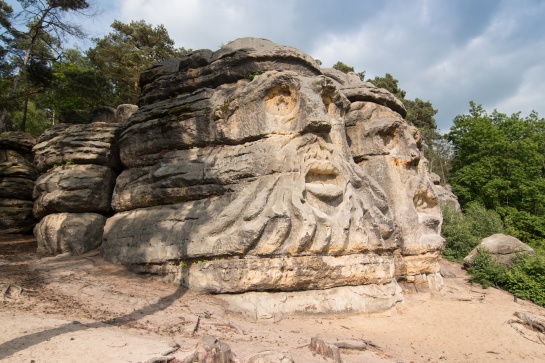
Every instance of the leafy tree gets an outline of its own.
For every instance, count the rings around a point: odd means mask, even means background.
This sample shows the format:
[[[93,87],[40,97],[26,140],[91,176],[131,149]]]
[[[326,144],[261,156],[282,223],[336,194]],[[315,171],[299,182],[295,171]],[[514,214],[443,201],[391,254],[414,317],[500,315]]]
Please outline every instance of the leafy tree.
[[[379,88],[383,88],[387,90],[393,94],[398,98],[403,101],[405,98],[406,92],[398,87],[398,80],[394,78],[391,74],[388,73],[383,77],[376,76],[373,80],[369,79],[368,81],[372,83]]]
[[[545,120],[539,118],[535,112],[523,119],[519,113],[508,116],[496,111],[488,115],[481,106],[471,102],[469,114],[456,116],[448,138],[454,148],[454,157],[452,165],[451,184],[462,205],[477,201],[488,209],[495,210],[502,218],[508,232],[526,242],[532,243],[536,246],[540,245],[545,237],[545,146]]]
[[[154,27],[143,20],[136,21],[126,24],[116,20],[111,26],[115,30],[102,38],[95,38],[96,46],[90,49],[87,54],[91,61],[112,85],[115,97],[111,102],[111,106],[123,103],[136,103],[139,95],[139,74],[158,62],[169,58],[182,56],[190,51],[183,48],[176,48],[165,27],[161,25]]]
[[[105,76],[98,70],[93,67],[88,58],[83,55],[78,49],[68,49],[64,54],[62,59],[58,62],[54,63],[52,68],[55,79],[53,88],[50,97],[51,104],[55,104],[56,109],[60,112],[68,110],[93,110],[99,106],[111,103],[113,96],[113,91]]]
[[[463,213],[448,206],[443,207],[443,218],[442,235],[446,241],[446,246],[443,254],[444,258],[460,261],[472,250],[477,247],[482,239],[496,233],[504,233],[504,227],[500,216],[492,210],[488,210],[478,203],[472,203],[467,205]]]
[[[39,85],[48,86],[51,79],[48,74],[51,63],[62,50],[62,43],[66,36],[76,36],[81,37],[85,35],[80,26],[66,20],[66,15],[70,13],[84,14],[85,10],[90,6],[88,1],[80,0],[18,0],[24,10],[16,16],[26,21],[27,31],[23,32],[15,30],[10,26],[9,33],[11,37],[3,39],[9,48],[12,66],[11,90],[3,97],[3,109],[0,118],[0,132],[6,128],[6,121],[10,105],[13,110],[15,105],[22,97],[24,101],[24,107],[28,106],[31,95],[37,93],[36,87],[30,87]],[[27,83],[22,92],[18,92],[20,84],[26,78]],[[10,22],[5,22],[6,16],[2,15],[2,25],[7,24],[11,26]],[[5,8],[1,3],[3,12]]]

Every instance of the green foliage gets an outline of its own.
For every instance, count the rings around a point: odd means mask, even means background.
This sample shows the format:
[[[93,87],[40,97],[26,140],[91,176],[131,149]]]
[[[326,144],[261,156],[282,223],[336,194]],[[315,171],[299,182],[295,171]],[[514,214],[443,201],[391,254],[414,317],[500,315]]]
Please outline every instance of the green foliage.
[[[520,298],[528,300],[545,307],[545,255],[540,254],[532,255],[520,254],[513,265],[509,268],[496,262],[488,250],[484,249],[479,249],[474,259],[474,265],[467,270],[471,274],[470,282],[480,283],[484,288],[492,286],[501,288]]]
[[[183,48],[174,49],[174,42],[170,37],[165,27],[161,25],[154,27],[143,20],[136,21],[126,24],[116,20],[111,26],[114,31],[102,38],[95,38],[96,46],[90,49],[87,54],[93,64],[105,77],[112,86],[115,96],[109,105],[116,105],[124,103],[136,103],[139,95],[139,76],[143,71],[159,62],[169,58],[182,56],[190,51]]]
[[[507,267],[495,262],[492,255],[487,249],[479,248],[473,260],[473,266],[467,269],[470,275],[471,275],[470,282],[479,283],[485,288],[492,286],[499,287],[506,285],[508,272]]]
[[[255,71],[257,72],[253,72],[246,75],[245,78],[249,80],[253,80],[255,77],[260,75],[264,73],[264,71]]]
[[[466,256],[480,243],[480,240],[493,234],[504,232],[502,220],[496,212],[485,209],[483,206],[476,203],[469,204],[463,214],[448,206],[443,207],[443,218],[442,235],[446,241],[446,246],[442,256],[451,260],[460,261]]]
[[[545,181],[544,173],[545,157],[545,120],[539,119],[534,112],[526,118],[521,118],[519,113],[508,116],[495,111],[489,116],[482,107],[471,102],[469,115],[457,115],[448,137],[455,149],[450,182],[463,207],[471,202],[478,202],[488,209],[495,210],[502,218],[509,233],[534,246],[541,244],[545,237]]]
[[[338,61],[338,62],[334,64],[332,68],[336,69],[344,73],[354,72],[354,67],[349,66],[344,63],[340,61]]]

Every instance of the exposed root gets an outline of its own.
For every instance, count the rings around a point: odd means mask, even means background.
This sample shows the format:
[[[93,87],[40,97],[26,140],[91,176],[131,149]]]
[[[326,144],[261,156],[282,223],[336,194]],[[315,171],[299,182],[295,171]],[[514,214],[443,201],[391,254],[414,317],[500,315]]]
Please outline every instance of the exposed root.
[[[531,314],[519,312],[515,312],[515,316],[521,320],[514,320],[512,319],[508,321],[509,325],[523,337],[528,340],[538,344],[545,344],[545,339],[542,337],[545,333],[545,321]],[[522,325],[536,333],[537,340],[529,337],[524,331],[520,329],[516,326],[514,324]]]

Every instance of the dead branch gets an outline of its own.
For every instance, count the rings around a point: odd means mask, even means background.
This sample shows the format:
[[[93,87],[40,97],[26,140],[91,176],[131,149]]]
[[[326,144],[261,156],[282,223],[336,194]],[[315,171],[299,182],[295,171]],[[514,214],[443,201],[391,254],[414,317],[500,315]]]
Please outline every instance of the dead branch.
[[[194,336],[197,332],[199,328],[200,322],[200,316],[197,316],[197,321],[194,328],[192,332],[192,336]]]
[[[204,322],[203,324],[211,325],[216,326],[223,326],[231,328],[235,330],[240,334],[242,335],[246,335],[246,333],[237,325],[231,321],[226,322],[228,323],[212,322]]]
[[[180,345],[174,341],[169,344],[171,348],[163,353],[162,352],[162,356],[166,356],[170,355],[174,353],[180,349]]]
[[[175,357],[155,357],[157,358],[152,358],[147,360],[145,363],[167,363],[175,359]],[[192,362],[191,360],[190,362]]]
[[[345,349],[349,349],[362,351],[369,350],[381,351],[381,350],[377,345],[370,341],[363,340],[360,342],[355,343],[343,342],[338,342],[330,343],[333,345],[339,347],[337,348]]]
[[[545,333],[545,320],[543,320],[531,314],[520,312],[515,312],[514,315],[521,320],[522,324],[528,327],[532,330],[541,333]]]
[[[524,338],[530,341],[535,343],[540,344],[541,339],[538,334],[538,337],[540,341],[534,340],[528,337],[525,332],[513,325],[516,324],[523,324],[521,321],[517,320],[509,320],[508,322],[511,327],[516,331]]]
[[[12,295],[13,294],[9,291],[12,289],[17,289],[19,290],[17,294],[17,295],[21,295],[23,292],[23,290],[31,291],[32,290],[23,289],[23,287],[9,283],[1,283],[6,285],[2,293],[3,301],[5,302],[8,297],[8,295]]]
[[[483,301],[485,298],[485,296],[483,295],[479,297],[461,298],[457,298],[454,300],[461,301],[466,301],[470,302],[475,301]]]

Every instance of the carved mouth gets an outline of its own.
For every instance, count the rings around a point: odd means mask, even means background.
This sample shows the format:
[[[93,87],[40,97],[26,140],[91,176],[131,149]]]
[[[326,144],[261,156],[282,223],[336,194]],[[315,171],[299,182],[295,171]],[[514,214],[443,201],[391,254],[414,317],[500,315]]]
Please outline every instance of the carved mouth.
[[[340,186],[341,182],[340,181],[341,179],[337,170],[331,162],[326,160],[317,160],[312,162],[309,169],[306,174],[305,179],[306,190],[310,193],[321,199],[329,200],[338,198],[342,196],[343,190]]]

